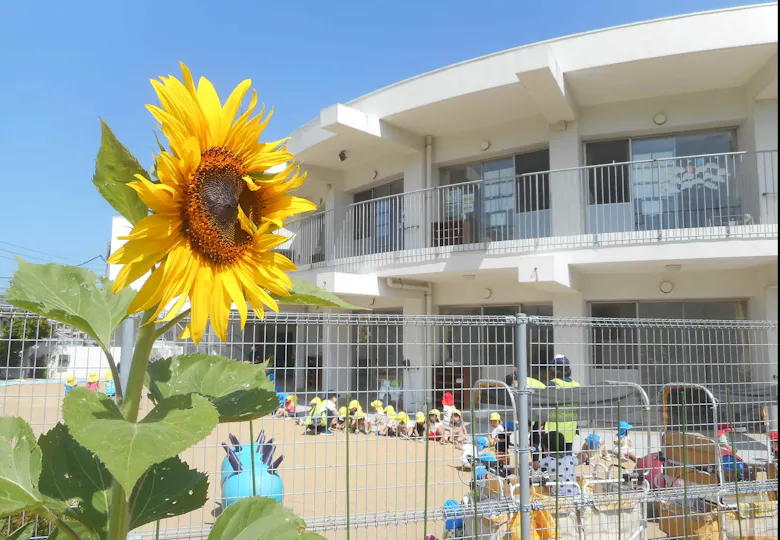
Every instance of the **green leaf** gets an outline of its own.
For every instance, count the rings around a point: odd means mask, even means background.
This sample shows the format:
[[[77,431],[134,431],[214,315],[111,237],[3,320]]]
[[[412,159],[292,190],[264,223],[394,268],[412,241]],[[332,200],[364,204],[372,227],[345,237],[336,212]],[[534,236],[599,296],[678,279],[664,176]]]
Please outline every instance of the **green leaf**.
[[[69,507],[64,513],[84,523],[104,539],[108,532],[108,511],[112,478],[108,470],[92,453],[74,440],[65,425],[60,423],[40,437],[38,443],[43,453],[42,470],[39,481],[39,490],[45,496],[66,502]],[[79,503],[77,507],[70,507],[74,501]]]
[[[209,535],[207,540],[284,540],[303,539],[307,540],[324,539],[319,535],[305,530],[306,526],[304,521],[272,499],[260,497],[249,497],[240,500],[228,507],[217,519]]]
[[[354,310],[367,310],[368,308],[353,305],[343,300],[335,294],[326,291],[309,282],[291,277],[293,292],[291,296],[280,296],[272,293],[271,295],[278,303],[286,305],[308,305],[340,308]]]
[[[177,455],[210,434],[219,421],[217,411],[208,400],[197,395],[176,396],[163,400],[139,423],[127,422],[113,400],[103,394],[90,391],[85,388],[74,388],[64,399],[63,416],[69,431],[75,440],[90,450],[102,461],[113,476],[123,487],[128,498],[136,482],[152,465]]]
[[[133,189],[126,184],[135,180],[134,175],[139,173],[148,179],[147,173],[132,154],[120,143],[106,123],[101,119],[102,132],[100,149],[97,157],[95,170],[92,181],[106,201],[116,210],[133,224],[147,216],[149,210]]]
[[[245,421],[261,417],[273,412],[279,405],[274,386],[268,379],[265,373],[266,364],[253,365],[235,361],[221,356],[195,353],[157,361],[149,364],[147,385],[154,400],[160,402],[166,398],[177,395],[198,394],[209,399],[220,414],[220,422]]]
[[[72,531],[82,540],[100,540],[106,538],[105,536],[99,536],[80,522],[70,519],[63,520]],[[70,540],[70,536],[59,527],[56,527],[48,537],[48,540]]]
[[[6,537],[9,540],[29,540],[33,534],[35,525],[35,521],[31,521],[15,530],[13,533]]]
[[[38,480],[41,470],[41,450],[30,427],[23,419],[15,417],[0,417],[0,517],[4,517],[24,511],[37,509],[43,506],[43,501],[38,489]]]
[[[5,297],[8,302],[17,307],[67,324],[90,335],[107,351],[110,341],[111,335],[127,316],[129,306],[136,293],[128,287],[117,294],[111,292],[112,282],[84,268],[54,264],[32,264],[18,258],[18,266]]]
[[[206,475],[190,468],[177,457],[173,457],[155,465],[148,471],[136,485],[130,501],[131,512],[130,525],[131,530],[154,521],[184,514],[201,508],[206,502],[208,498],[208,479]]]

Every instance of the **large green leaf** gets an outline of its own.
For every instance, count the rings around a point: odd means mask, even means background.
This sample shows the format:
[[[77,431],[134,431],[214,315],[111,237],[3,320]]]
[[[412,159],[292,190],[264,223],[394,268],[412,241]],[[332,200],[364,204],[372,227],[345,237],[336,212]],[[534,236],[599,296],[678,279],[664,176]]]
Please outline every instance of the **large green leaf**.
[[[135,158],[118,140],[105,122],[101,119],[102,132],[100,149],[97,157],[95,170],[92,181],[100,193],[112,207],[134,225],[148,214],[148,210],[146,206],[133,189],[126,184],[135,180],[134,175],[139,173],[148,179],[148,175]]]
[[[11,540],[30,540],[34,532],[35,525],[35,521],[31,521],[20,527],[8,536],[3,536],[4,539]]]
[[[218,422],[218,413],[207,399],[197,395],[176,396],[163,400],[141,422],[133,423],[125,420],[113,400],[103,394],[90,391],[84,388],[75,388],[65,397],[63,405],[63,416],[69,431],[75,440],[90,450],[102,461],[113,476],[123,487],[128,499],[136,482],[152,465],[177,455],[210,434]]]
[[[65,323],[90,335],[105,349],[109,346],[111,335],[126,317],[129,306],[136,293],[128,287],[117,294],[111,292],[112,282],[84,268],[54,264],[32,264],[18,258],[18,266],[5,297],[6,301],[22,309]]]
[[[279,303],[285,305],[307,305],[340,308],[354,310],[367,310],[367,308],[353,305],[343,300],[335,294],[326,291],[318,287],[314,284],[310,282],[291,277],[293,291],[291,296],[280,296],[272,293],[271,296]]]
[[[149,364],[147,385],[154,400],[159,402],[168,397],[193,393],[201,395],[209,399],[219,412],[221,422],[246,421],[264,416],[274,411],[279,405],[274,386],[268,379],[265,373],[266,364],[253,365],[240,362],[219,356],[194,353],[157,361]]]
[[[103,540],[104,536],[98,537],[96,533],[81,523],[72,519],[64,519],[63,522],[82,540]],[[70,540],[70,536],[67,533],[63,532],[61,528],[56,527],[48,537],[48,540]]]
[[[131,512],[130,525],[131,530],[154,521],[188,513],[202,507],[208,499],[208,479],[206,475],[190,468],[177,457],[174,457],[152,466],[136,485],[130,501]]]
[[[23,419],[15,417],[0,417],[0,518],[25,511],[40,508],[43,504],[43,499],[38,490],[38,480],[41,470],[41,450],[30,427]]]
[[[66,502],[69,507],[64,513],[85,523],[101,538],[106,538],[108,530],[108,511],[112,478],[110,473],[97,457],[74,440],[65,425],[60,423],[40,437],[38,443],[43,453],[42,469],[38,487],[43,495]],[[74,502],[78,502],[78,506],[70,507]]]
[[[249,497],[238,501],[227,508],[216,521],[209,535],[208,540],[294,540],[301,539],[308,540],[323,539],[320,535],[306,531],[305,522],[290,511],[272,499],[261,497]]]

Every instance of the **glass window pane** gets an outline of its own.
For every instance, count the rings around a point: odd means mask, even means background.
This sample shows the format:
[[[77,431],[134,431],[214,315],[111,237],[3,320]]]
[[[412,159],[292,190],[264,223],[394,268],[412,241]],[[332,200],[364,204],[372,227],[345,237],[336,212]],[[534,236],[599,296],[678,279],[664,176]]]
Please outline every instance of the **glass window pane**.
[[[729,131],[723,132],[714,132],[679,135],[675,137],[675,157],[692,156],[711,154],[727,153],[733,151],[733,132]]]
[[[588,168],[589,182],[589,191],[590,197],[589,204],[612,204],[629,202],[630,198],[628,165],[613,165],[617,163],[624,163],[629,161],[629,142],[627,138],[619,140],[594,142],[586,144],[586,163],[590,166],[596,166]]]
[[[637,345],[636,328],[632,326],[624,326],[616,323],[614,326],[603,326],[599,325],[592,328],[592,356],[594,366],[612,369],[635,369],[637,354],[636,349]],[[591,303],[591,316],[602,318],[636,318],[636,302],[628,303]]]

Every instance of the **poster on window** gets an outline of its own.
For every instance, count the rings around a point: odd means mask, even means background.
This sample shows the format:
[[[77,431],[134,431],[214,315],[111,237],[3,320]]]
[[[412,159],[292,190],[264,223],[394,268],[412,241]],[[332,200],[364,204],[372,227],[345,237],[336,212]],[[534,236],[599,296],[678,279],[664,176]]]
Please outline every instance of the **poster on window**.
[[[463,213],[466,214],[474,212],[474,205],[475,197],[474,193],[468,193],[463,195],[462,201],[463,207]]]
[[[461,215],[462,201],[463,198],[461,190],[459,188],[455,188],[448,191],[446,197],[446,201],[447,211],[448,217],[457,217]]]

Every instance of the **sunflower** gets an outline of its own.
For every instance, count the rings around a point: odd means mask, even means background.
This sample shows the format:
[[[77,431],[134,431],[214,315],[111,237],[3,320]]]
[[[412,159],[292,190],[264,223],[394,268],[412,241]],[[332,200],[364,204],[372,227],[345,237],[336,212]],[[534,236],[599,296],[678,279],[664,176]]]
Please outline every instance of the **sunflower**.
[[[188,67],[182,64],[183,81],[171,76],[151,81],[159,100],[160,107],[147,105],[169,143],[170,151],[162,151],[155,158],[158,183],[139,175],[129,184],[150,209],[151,214],[138,222],[129,235],[121,238],[128,241],[110,257],[109,263],[123,265],[113,286],[115,292],[127,286],[151,270],[151,275],[143,285],[130,307],[130,313],[156,308],[150,321],[158,320],[165,307],[171,307],[161,321],[172,320],[190,298],[191,321],[185,332],[197,343],[202,337],[209,319],[216,334],[225,342],[232,303],[238,307],[242,329],[248,316],[247,302],[261,319],[266,307],[278,312],[278,305],[268,292],[283,296],[290,294],[291,282],[286,272],[297,269],[291,260],[272,250],[289,239],[273,232],[282,227],[285,218],[316,208],[310,201],[289,194],[304,181],[285,146],[286,140],[263,143],[258,141],[272,113],[263,117],[264,108],[252,118],[257,102],[257,93],[253,92],[247,109],[237,117],[239,109],[252,83],[247,79],[236,87],[223,106],[212,84],[202,77],[196,87]],[[288,162],[292,163],[276,175],[266,174],[268,169]]]

